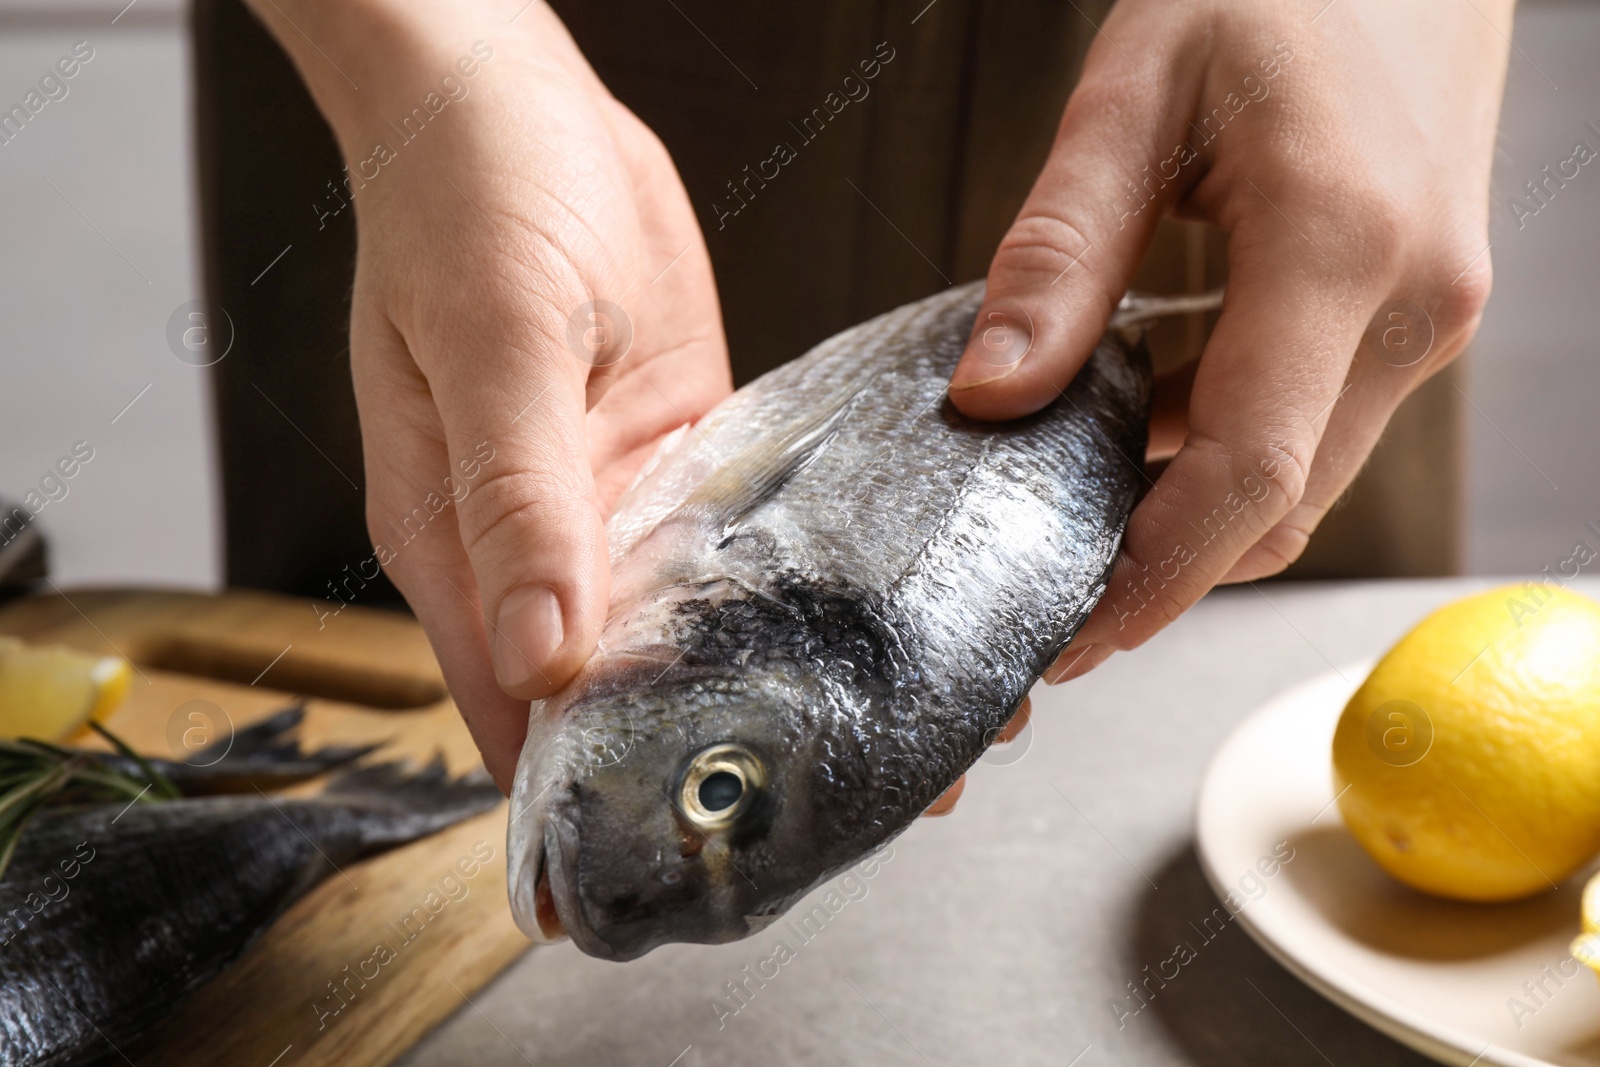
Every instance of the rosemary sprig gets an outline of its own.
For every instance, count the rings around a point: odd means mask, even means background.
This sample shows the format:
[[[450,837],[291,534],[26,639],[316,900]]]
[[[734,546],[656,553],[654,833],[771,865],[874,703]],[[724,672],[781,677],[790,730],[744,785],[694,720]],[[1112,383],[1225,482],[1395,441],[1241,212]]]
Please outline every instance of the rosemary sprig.
[[[0,879],[4,878],[27,824],[42,808],[53,803],[111,801],[131,799],[140,802],[162,802],[182,796],[176,786],[121,740],[96,722],[90,725],[140,770],[137,776],[101,760],[93,752],[69,750],[37,739],[0,740]]]
[[[179,799],[182,795],[176,786],[164,775],[159,772],[141,756],[136,753],[122,740],[99,723],[91,720],[89,725],[117,749],[119,753],[135,763],[147,780],[152,789],[160,799]]]

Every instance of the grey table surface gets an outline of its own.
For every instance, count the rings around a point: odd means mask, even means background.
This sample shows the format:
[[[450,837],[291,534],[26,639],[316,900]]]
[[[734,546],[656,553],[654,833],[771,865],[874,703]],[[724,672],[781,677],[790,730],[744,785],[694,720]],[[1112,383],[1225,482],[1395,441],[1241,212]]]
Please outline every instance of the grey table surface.
[[[782,923],[745,942],[716,947],[672,945],[624,965],[589,959],[567,943],[529,953],[400,1061],[406,1067],[566,1065],[621,1067],[1018,1064],[1392,1067],[1428,1062],[1327,1002],[1268,957],[1235,922],[1206,943],[1191,928],[1219,906],[1196,861],[1193,834],[1194,796],[1211,755],[1240,720],[1279,691],[1329,669],[1381,652],[1435,605],[1493,582],[1453,580],[1241,587],[1219,591],[1142,648],[1060,688],[1036,688],[1033,726],[1014,746],[992,750],[974,770],[955,814],[914,825],[870,875],[842,876],[795,908],[794,917],[822,902],[827,919],[802,930]],[[1128,987],[1181,942],[1199,954],[1139,1012]],[[1600,594],[1600,581],[1575,588]]]

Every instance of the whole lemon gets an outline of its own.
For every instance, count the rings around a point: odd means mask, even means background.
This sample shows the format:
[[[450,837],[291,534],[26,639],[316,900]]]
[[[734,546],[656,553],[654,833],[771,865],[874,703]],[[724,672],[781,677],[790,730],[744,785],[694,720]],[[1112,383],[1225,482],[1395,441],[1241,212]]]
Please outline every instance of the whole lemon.
[[[1600,853],[1600,604],[1547,583],[1504,587],[1454,602],[1428,616],[1383,658],[1346,706],[1335,732],[1333,760],[1339,807],[1348,828],[1377,863],[1400,881],[1428,893],[1469,901],[1507,901],[1549,889]]]

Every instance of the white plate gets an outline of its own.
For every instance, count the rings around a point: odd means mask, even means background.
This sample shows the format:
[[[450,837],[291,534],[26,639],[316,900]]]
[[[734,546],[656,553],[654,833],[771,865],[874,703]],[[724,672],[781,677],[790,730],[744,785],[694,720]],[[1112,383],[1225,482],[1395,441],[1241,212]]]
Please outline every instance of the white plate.
[[[1280,696],[1240,725],[1216,754],[1200,787],[1197,834],[1199,857],[1210,881],[1255,940],[1298,977],[1354,1015],[1427,1056],[1460,1067],[1600,1067],[1600,983],[1569,956],[1568,947],[1578,928],[1581,875],[1537,898],[1508,905],[1469,905],[1431,898],[1401,886],[1373,863],[1341,823],[1332,785],[1331,740],[1342,707],[1373,665],[1367,662],[1323,675]]]

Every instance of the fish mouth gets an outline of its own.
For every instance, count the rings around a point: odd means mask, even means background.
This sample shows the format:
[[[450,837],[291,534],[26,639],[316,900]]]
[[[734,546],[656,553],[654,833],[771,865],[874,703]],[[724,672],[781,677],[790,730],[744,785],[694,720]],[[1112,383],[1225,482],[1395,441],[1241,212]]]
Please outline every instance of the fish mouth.
[[[535,862],[536,869],[533,916],[539,933],[548,944],[565,939],[567,935],[554,900],[549,880],[549,867],[545,857],[548,844],[541,843],[540,850]]]
[[[535,916],[541,933],[552,942],[565,936],[588,955],[615,961],[631,959],[639,953],[623,954],[596,934],[586,914],[577,882],[578,836],[575,825],[557,808],[548,814],[544,826],[543,842],[538,859],[538,872],[535,882]]]
[[[529,729],[519,761],[512,793],[512,814],[507,829],[508,885],[512,915],[523,933],[535,944],[554,944],[570,937],[558,900],[571,892],[560,872],[574,870],[570,862],[561,863],[559,836],[552,834],[553,823],[562,805],[561,796],[569,783],[558,773],[540,773],[545,752],[555,740],[557,718],[542,712],[541,703],[535,702],[530,709]],[[569,915],[573,913],[570,903],[564,906]]]
[[[548,816],[540,821],[542,831],[532,854],[531,868],[524,877],[515,878],[513,883],[523,887],[513,902],[519,923],[529,938],[538,944],[551,944],[570,939],[568,922],[564,916],[581,916],[581,906],[567,872],[572,869],[571,852],[563,850],[559,831],[553,818]]]
[[[549,884],[544,842],[541,835],[532,848],[519,852],[514,843],[509,853],[508,887],[513,918],[524,934],[535,944],[551,944],[567,939],[554,904]]]
[[[559,838],[552,823],[553,805],[539,803],[537,798],[523,809],[528,819],[513,818],[508,829],[509,870],[508,879],[513,917],[526,936],[536,944],[552,944],[568,939],[567,927],[562,917],[563,908],[557,904],[558,897],[569,893],[566,881],[560,874],[571,866],[561,862]],[[520,781],[513,798],[523,786]],[[552,879],[552,868],[556,870],[556,877]]]

